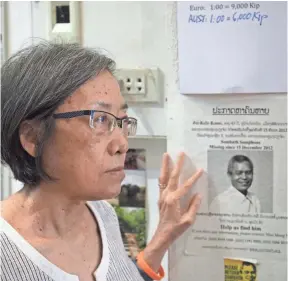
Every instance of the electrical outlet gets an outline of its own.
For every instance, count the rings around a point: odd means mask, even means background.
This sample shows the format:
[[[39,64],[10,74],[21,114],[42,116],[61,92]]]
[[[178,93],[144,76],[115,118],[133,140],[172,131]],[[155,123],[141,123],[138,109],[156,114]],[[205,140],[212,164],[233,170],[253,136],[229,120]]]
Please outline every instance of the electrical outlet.
[[[143,70],[139,69],[122,69],[118,71],[118,78],[120,85],[122,94],[125,95],[136,95],[140,94],[141,95],[145,95],[146,93],[146,80],[145,73]]]
[[[161,104],[163,101],[163,78],[161,72],[158,68],[145,68],[141,69],[118,69],[116,72],[116,76],[119,82],[120,87],[122,94],[127,102],[130,104]]]

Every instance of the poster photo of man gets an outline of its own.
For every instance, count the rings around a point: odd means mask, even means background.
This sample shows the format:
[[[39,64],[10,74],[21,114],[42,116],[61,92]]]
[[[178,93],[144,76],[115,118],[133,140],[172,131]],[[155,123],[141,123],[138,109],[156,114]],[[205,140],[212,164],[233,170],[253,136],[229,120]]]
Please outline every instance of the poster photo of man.
[[[210,198],[209,212],[214,213],[239,213],[250,214],[269,213],[273,212],[273,152],[267,151],[222,151],[210,150],[208,153],[208,175],[210,176],[209,183],[209,200]]]

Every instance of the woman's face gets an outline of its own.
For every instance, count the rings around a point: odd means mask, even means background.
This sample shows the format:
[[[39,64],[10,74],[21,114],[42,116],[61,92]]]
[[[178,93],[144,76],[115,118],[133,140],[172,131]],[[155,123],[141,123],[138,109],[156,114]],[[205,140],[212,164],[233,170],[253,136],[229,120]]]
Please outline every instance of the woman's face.
[[[48,174],[60,180],[55,183],[71,197],[76,199],[91,200],[98,200],[112,198],[119,194],[121,183],[124,178],[124,161],[128,146],[127,138],[118,126],[111,132],[104,132],[102,127],[98,128],[91,128],[89,125],[89,116],[81,116],[68,119],[55,119],[56,125],[55,130],[44,151],[43,158],[43,165]],[[58,109],[56,113],[94,109],[108,112],[118,117],[122,117],[126,116],[126,108],[124,100],[121,94],[117,80],[107,71],[96,77],[85,84],[70,97]],[[110,171],[113,169],[117,169],[117,171]]]

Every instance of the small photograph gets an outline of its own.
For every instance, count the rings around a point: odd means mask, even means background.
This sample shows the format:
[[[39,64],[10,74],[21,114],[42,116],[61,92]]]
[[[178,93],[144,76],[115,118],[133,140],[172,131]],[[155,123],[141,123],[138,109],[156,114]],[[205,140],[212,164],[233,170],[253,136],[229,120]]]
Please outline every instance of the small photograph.
[[[146,190],[146,173],[145,171],[133,170],[126,170],[126,176],[121,186],[121,190],[120,194],[118,198],[119,202],[119,205],[123,207],[132,207],[145,208]]]
[[[127,153],[124,167],[125,171],[125,178],[121,185],[121,191],[118,197],[108,200],[108,202],[114,205],[118,205],[122,207],[128,207],[145,208],[146,204],[145,205],[146,195],[146,159],[145,155],[146,153],[145,149],[129,149]]]
[[[273,213],[273,151],[253,151],[209,150],[207,154],[207,170],[209,177],[208,193],[209,195],[209,212],[214,213],[237,213],[246,214]]]
[[[129,208],[125,207],[115,206],[114,207],[118,217],[120,228],[121,233],[124,245],[127,253],[130,258],[135,259],[142,249],[143,250],[146,246],[146,219],[145,215],[146,213],[144,208]]]
[[[125,164],[125,172],[126,176],[121,185],[121,191],[118,197],[107,201],[114,207],[119,221],[121,234],[127,254],[133,259],[136,258],[139,252],[146,247],[147,228],[146,207],[146,168],[145,149],[130,149],[127,154]]]
[[[128,170],[145,170],[146,168],[146,163],[145,150],[143,149],[129,149],[126,155],[125,164],[125,169]]]

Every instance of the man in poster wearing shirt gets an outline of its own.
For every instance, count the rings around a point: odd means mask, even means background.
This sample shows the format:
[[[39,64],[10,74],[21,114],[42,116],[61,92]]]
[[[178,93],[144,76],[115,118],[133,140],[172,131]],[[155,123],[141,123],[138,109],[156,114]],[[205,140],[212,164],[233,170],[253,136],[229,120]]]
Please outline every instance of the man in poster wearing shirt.
[[[250,192],[249,189],[251,187],[253,180],[253,164],[251,160],[246,156],[242,155],[234,155],[230,160],[228,166],[227,173],[231,181],[231,186],[225,191],[216,197],[212,202],[210,206],[210,212],[215,213],[221,212],[222,213],[260,213],[260,202],[254,193]]]

